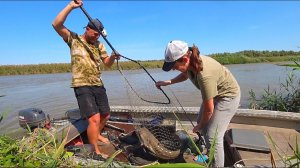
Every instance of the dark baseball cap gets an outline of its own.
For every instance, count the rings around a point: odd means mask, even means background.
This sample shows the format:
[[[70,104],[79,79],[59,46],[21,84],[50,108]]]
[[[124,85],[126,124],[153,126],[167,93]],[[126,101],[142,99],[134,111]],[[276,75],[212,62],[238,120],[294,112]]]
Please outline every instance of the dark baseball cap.
[[[103,24],[98,20],[100,19],[95,18],[97,19],[91,19],[93,20],[89,21],[87,26],[96,31],[101,31],[102,32],[104,28]]]

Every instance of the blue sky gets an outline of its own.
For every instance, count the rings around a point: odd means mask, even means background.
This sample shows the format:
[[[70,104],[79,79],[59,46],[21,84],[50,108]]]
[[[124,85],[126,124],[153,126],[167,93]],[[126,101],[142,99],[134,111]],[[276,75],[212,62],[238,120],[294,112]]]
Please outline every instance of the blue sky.
[[[183,40],[191,44],[196,44],[199,48],[201,53],[206,55],[214,53],[233,52],[245,50],[288,50],[299,51],[300,41],[300,1],[186,1],[84,1],[84,7],[91,16],[99,18],[104,25],[108,33],[107,38],[117,51],[127,57],[137,60],[156,60],[163,59],[163,55],[166,44],[171,40]],[[0,42],[1,50],[1,58],[0,65],[55,63],[70,63],[69,48],[55,32],[51,24],[56,16],[70,1],[0,1],[0,17],[1,23],[0,30],[2,38]],[[83,28],[89,21],[78,7],[69,15],[65,24],[69,29],[80,34],[84,32]],[[105,44],[109,54],[111,51],[106,43]],[[104,41],[101,37],[99,41]]]

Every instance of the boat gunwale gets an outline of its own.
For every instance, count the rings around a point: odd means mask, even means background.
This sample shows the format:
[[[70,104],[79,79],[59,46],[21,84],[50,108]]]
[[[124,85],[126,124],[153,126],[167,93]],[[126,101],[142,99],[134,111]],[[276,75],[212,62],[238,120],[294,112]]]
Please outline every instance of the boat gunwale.
[[[236,113],[230,123],[236,123],[254,125],[268,126],[273,127],[286,128],[291,129],[300,130],[300,113],[294,112],[289,112],[275,111],[267,110],[245,109],[238,109]],[[174,113],[175,111],[179,118],[186,122],[189,117],[192,121],[196,121],[197,116],[200,109],[200,107],[182,107],[171,107],[149,106],[111,106],[111,113],[121,114],[124,113],[161,113],[167,116],[166,118],[175,118]]]

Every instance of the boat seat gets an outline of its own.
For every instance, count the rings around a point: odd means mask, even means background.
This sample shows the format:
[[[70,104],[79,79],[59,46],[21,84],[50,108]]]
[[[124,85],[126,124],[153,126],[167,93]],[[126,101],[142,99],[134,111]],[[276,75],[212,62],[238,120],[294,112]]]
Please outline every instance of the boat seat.
[[[264,134],[260,131],[247,129],[230,129],[229,132],[229,134],[231,137],[232,142],[230,146],[233,147],[235,147],[239,149],[249,150],[253,150],[257,152],[270,153],[271,151],[267,142],[266,142]]]

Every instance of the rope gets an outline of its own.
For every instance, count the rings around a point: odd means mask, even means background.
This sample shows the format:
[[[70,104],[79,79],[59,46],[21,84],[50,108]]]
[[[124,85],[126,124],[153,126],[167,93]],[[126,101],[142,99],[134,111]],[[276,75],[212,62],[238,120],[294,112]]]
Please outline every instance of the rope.
[[[144,101],[149,103],[162,104],[170,104],[170,99],[162,89],[160,88],[161,91],[167,99],[167,102],[152,101],[144,99],[145,98],[142,98],[132,86],[127,78],[126,78],[121,69],[122,69],[120,65],[118,59],[117,62],[118,70],[122,76],[125,80],[128,85],[137,97]],[[133,62],[138,64],[148,75],[154,82],[155,84],[156,82],[152,76],[150,74],[141,64],[134,60],[129,59]]]

